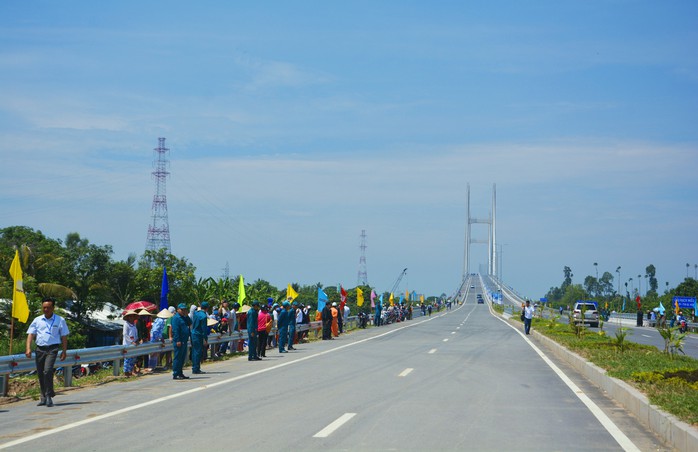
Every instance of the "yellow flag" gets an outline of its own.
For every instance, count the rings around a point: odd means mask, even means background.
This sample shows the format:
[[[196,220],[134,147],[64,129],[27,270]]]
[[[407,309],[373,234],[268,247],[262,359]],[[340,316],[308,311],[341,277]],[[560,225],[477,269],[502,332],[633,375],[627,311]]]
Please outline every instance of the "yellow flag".
[[[246,297],[243,277],[244,276],[240,275],[239,280],[238,301],[239,304],[242,305]]]
[[[391,306],[395,305],[394,304],[394,296],[392,292],[390,294],[389,301]]]
[[[424,301],[424,295],[420,295],[420,302],[423,303]]]
[[[29,310],[27,300],[23,288],[22,272],[19,257],[18,250],[16,250],[14,259],[13,260],[9,271],[10,275],[14,281],[13,292],[12,312],[11,316],[26,324],[29,314]]]
[[[298,297],[298,293],[294,290],[291,284],[289,283],[287,287],[287,299],[289,299],[292,301],[296,298]]]
[[[407,289],[406,290],[405,295],[405,299],[406,301],[410,301],[410,295]]]
[[[356,288],[357,298],[357,306],[361,307],[363,305],[364,301],[363,293],[361,289],[358,287]]]

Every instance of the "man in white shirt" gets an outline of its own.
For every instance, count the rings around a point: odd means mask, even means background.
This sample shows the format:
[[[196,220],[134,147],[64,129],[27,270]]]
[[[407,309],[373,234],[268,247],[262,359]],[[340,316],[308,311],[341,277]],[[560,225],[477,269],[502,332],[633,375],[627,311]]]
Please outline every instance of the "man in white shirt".
[[[534,307],[530,305],[530,301],[528,300],[527,299],[524,309],[524,320],[525,334],[530,334],[530,330],[535,308]]]
[[[67,338],[69,331],[66,320],[54,313],[55,303],[54,298],[45,298],[42,303],[43,315],[34,319],[28,328],[25,354],[26,358],[31,358],[31,347],[32,341],[36,340],[35,360],[41,392],[39,406],[53,407],[52,399],[55,395],[53,385],[54,367],[59,345],[62,349],[59,360],[65,360],[67,351]]]

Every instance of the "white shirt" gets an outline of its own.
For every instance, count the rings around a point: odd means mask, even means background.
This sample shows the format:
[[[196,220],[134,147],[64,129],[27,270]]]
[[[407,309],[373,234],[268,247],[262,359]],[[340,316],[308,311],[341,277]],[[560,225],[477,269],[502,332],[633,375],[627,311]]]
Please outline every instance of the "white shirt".
[[[296,317],[296,324],[301,324],[303,319],[303,312],[301,309],[297,309],[295,319]]]
[[[534,314],[535,308],[532,306],[526,306],[524,309],[525,318],[528,319],[532,319]]]
[[[123,345],[133,345],[138,339],[138,331],[136,325],[132,324],[127,321],[124,321],[123,332]]]
[[[33,320],[28,329],[27,334],[34,334],[37,346],[45,346],[61,344],[61,337],[69,335],[69,330],[67,324],[63,318],[54,313],[51,318],[47,319],[44,315],[38,317]]]

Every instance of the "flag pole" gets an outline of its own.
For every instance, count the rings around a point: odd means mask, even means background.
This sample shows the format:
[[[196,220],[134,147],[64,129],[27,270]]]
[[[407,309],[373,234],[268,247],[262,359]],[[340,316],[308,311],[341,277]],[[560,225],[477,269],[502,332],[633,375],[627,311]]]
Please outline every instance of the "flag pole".
[[[12,354],[13,335],[14,329],[14,317],[11,316],[11,325],[10,334],[9,347],[9,351],[8,355],[11,356]]]

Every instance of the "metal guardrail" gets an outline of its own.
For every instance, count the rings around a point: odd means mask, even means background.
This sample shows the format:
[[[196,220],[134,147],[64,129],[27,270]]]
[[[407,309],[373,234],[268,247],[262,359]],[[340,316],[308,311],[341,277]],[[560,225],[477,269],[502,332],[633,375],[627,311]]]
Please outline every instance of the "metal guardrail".
[[[117,377],[120,372],[122,359],[173,351],[173,343],[168,339],[162,342],[152,342],[128,346],[120,345],[68,350],[64,361],[56,360],[56,369],[63,368],[64,385],[67,387],[72,385],[72,366],[101,362],[112,362],[113,374]],[[29,359],[23,353],[4,356],[0,357],[0,395],[5,396],[8,378],[13,374],[36,371],[34,352]],[[208,336],[207,340],[208,344],[217,344],[234,341],[243,341],[247,339],[247,330],[242,330],[229,333],[214,333]],[[319,321],[314,321],[307,324],[297,325],[295,332],[314,331],[316,339],[323,323]],[[356,328],[357,316],[347,317],[346,324],[349,328]],[[272,333],[276,334],[277,330],[273,328]]]

